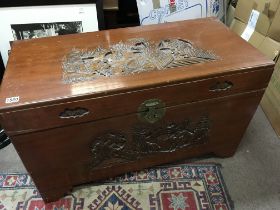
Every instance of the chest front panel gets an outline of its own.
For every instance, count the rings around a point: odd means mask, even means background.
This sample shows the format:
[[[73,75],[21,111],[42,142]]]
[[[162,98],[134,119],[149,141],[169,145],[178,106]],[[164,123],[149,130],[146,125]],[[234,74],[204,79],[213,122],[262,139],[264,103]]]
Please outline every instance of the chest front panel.
[[[184,83],[170,85],[138,91],[133,91],[126,93],[105,97],[89,99],[41,107],[6,113],[1,117],[5,120],[5,129],[7,133],[11,135],[31,132],[79,123],[86,122],[125,115],[138,112],[140,106],[144,101],[155,98],[163,101],[165,107],[173,106],[191,102],[226,96],[261,89],[266,87],[271,76],[272,70],[261,69],[256,71],[212,78]],[[33,120],[25,120],[29,118]]]
[[[135,170],[157,164],[165,163],[188,157],[212,153],[220,155],[224,152],[235,150],[259,102],[264,91],[260,90],[250,93],[193,103],[179,105],[166,108],[164,115],[160,120],[153,124],[140,120],[139,115],[134,114],[75,125],[15,136],[12,139],[28,170],[33,174],[35,181],[45,191],[52,190],[52,185],[43,180],[49,180],[50,174],[44,172],[47,164],[49,171],[64,171],[63,185],[73,185],[101,179],[119,174],[128,170]],[[29,151],[32,146],[32,152]]]

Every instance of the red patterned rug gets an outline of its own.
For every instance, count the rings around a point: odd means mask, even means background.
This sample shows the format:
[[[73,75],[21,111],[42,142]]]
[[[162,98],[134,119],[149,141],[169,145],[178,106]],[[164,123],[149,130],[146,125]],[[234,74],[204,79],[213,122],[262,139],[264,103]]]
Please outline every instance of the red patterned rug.
[[[177,165],[151,168],[143,171],[125,174],[125,175],[99,184],[83,186],[73,190],[72,194],[65,197],[56,202],[44,204],[29,175],[16,173],[8,174],[0,174],[0,210],[81,210],[85,209],[112,210],[229,210],[234,208],[226,189],[220,170],[220,165],[216,164],[208,164],[192,163],[190,164],[181,164]]]

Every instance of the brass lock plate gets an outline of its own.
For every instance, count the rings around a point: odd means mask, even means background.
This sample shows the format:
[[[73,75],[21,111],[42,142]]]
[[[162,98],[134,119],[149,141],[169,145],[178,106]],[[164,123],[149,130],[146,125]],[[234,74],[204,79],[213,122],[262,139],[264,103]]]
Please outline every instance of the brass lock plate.
[[[147,122],[152,124],[157,122],[163,118],[166,112],[165,103],[163,102],[159,99],[150,99],[145,101],[139,106],[138,111],[138,118],[142,121]]]

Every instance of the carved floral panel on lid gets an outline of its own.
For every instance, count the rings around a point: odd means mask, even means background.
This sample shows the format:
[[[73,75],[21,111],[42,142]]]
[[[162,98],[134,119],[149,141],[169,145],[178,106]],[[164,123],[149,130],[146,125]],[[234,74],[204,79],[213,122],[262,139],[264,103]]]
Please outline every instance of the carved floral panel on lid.
[[[176,67],[185,66],[216,60],[218,57],[213,53],[199,48],[195,46],[189,41],[181,39],[168,39],[162,40],[156,43],[147,40],[143,38],[134,38],[136,39],[131,39],[126,42],[121,42],[111,45],[108,49],[101,47],[97,47],[96,49],[88,50],[74,49],[67,55],[63,59],[62,67],[63,69],[63,81],[66,83],[72,83],[92,80],[99,77],[108,77],[116,75],[126,75],[155,70],[162,70]]]

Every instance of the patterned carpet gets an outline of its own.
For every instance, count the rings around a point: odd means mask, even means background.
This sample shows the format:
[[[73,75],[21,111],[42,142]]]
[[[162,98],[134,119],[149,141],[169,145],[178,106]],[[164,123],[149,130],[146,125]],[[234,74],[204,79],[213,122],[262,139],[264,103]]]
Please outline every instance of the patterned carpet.
[[[73,210],[94,209],[103,210],[207,210],[229,210],[234,208],[226,189],[220,170],[220,165],[214,164],[197,164],[193,163],[151,168],[143,171],[125,174],[125,175],[99,184],[82,186],[73,190],[72,194],[65,197],[56,202],[44,204],[29,175],[25,174],[0,174],[0,210]]]

